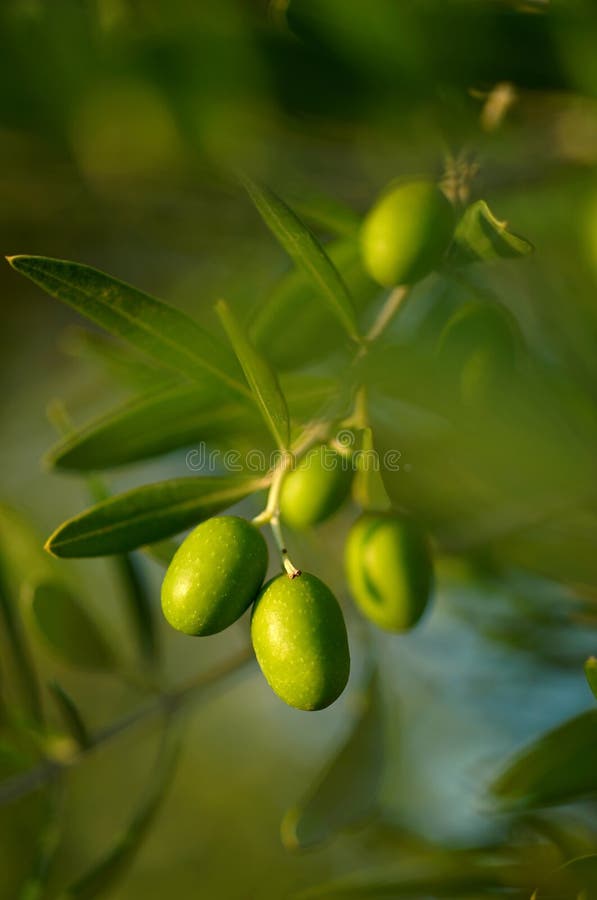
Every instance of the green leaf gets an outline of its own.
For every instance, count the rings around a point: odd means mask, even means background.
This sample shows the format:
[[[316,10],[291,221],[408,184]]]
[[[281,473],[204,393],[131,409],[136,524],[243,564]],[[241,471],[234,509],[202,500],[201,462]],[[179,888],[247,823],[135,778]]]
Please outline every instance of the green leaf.
[[[288,370],[325,356],[343,345],[345,338],[344,330],[329,306],[321,302],[321,297],[311,278],[301,269],[292,269],[280,279],[264,302],[259,304],[250,325],[250,334],[256,345],[278,371]],[[326,251],[349,289],[358,312],[363,311],[380,293],[380,289],[367,274],[362,263],[359,245],[355,239],[343,239],[326,244]]]
[[[584,669],[587,682],[595,698],[597,699],[597,658],[591,656],[585,663]]]
[[[533,252],[533,245],[525,239],[509,231],[507,223],[499,221],[494,215],[485,201],[479,200],[466,209],[455,231],[451,253],[452,260],[455,264],[494,260],[502,258],[515,258],[524,256]]]
[[[566,803],[597,792],[597,768],[595,764],[595,748],[597,744],[597,710],[589,710],[547,733],[518,754],[491,786],[492,793],[504,808],[531,808]]]
[[[145,796],[123,833],[118,837],[109,851],[93,866],[64,891],[59,900],[94,900],[112,890],[116,882],[121,878],[139,850],[158,812],[172,781],[178,756],[178,744],[170,744],[162,753],[148,780],[149,787]]]
[[[261,487],[261,482],[256,479],[225,477],[202,477],[173,479],[136,488],[99,503],[61,525],[49,538],[45,549],[58,557],[83,557],[100,556],[126,552],[176,534],[231,506]]]
[[[301,891],[293,896],[298,900],[315,900],[321,898],[341,898],[345,900],[361,900],[377,898],[393,899],[399,897],[416,898],[424,896],[460,898],[467,896],[478,897],[482,890],[503,887],[505,879],[500,879],[498,866],[487,858],[477,857],[472,853],[454,851],[450,853],[442,852],[418,859],[407,859],[398,865],[375,868],[355,872],[347,876]]]
[[[216,305],[216,310],[238,358],[267,425],[278,446],[282,450],[287,449],[290,436],[290,424],[287,404],[274,371],[246,337],[243,329],[230,308],[224,301],[220,300]]]
[[[316,288],[319,294],[340,321],[349,336],[356,342],[360,342],[354,305],[347,287],[321,244],[291,209],[274,193],[266,187],[261,187],[247,178],[242,178],[243,185],[266,224],[298,267],[305,272]]]
[[[316,194],[308,190],[299,193],[292,192],[289,203],[294,211],[307,222],[340,237],[353,238],[357,236],[361,224],[361,220],[357,213],[349,207],[332,198]]]
[[[38,632],[43,638],[51,651],[66,663],[83,669],[110,671],[117,667],[117,659],[108,640],[95,622],[69,590],[56,582],[48,581],[42,581],[23,586],[22,603],[25,611],[31,618]]]
[[[251,431],[256,416],[253,404],[223,400],[220,393],[203,391],[192,385],[180,385],[140,396],[93,421],[70,434],[51,449],[46,457],[46,462],[53,467],[66,470],[83,471],[103,470],[147,459],[201,442],[216,443],[224,437],[244,434]]]
[[[346,741],[337,754],[318,776],[304,798],[286,813],[281,826],[282,841],[288,849],[303,848],[320,844],[342,829],[360,823],[376,810],[383,762],[383,739],[381,713],[376,678],[362,697],[362,709]]]
[[[82,716],[75,702],[71,697],[58,682],[54,681],[48,685],[50,691],[60,714],[64,726],[79,748],[83,749],[90,746],[91,740],[89,733]]]
[[[112,334],[127,341],[162,364],[189,377],[203,381],[207,373],[225,383],[235,391],[246,396],[248,392],[238,378],[238,370],[234,359],[225,348],[193,320],[178,310],[100,271],[85,265],[42,257],[20,255],[7,259],[13,268],[26,276],[52,296],[56,297]]]
[[[176,379],[169,370],[156,366],[154,361],[149,361],[130,347],[101,332],[94,331],[78,326],[72,326],[67,330],[61,343],[62,349],[71,356],[77,359],[99,363],[109,377],[122,384],[141,390],[161,388],[173,383]]]

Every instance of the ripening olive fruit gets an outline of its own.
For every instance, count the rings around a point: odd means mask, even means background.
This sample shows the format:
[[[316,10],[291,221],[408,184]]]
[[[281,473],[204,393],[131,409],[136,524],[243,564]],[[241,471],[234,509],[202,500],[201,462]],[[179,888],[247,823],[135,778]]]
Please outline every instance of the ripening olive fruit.
[[[361,246],[365,267],[373,279],[383,286],[390,286],[413,283],[425,276],[437,266],[451,241],[454,228],[454,211],[449,201],[436,185],[429,181],[420,180],[388,187],[366,216],[361,231]]]
[[[342,692],[347,682],[350,669],[350,660],[347,634],[343,615],[337,600],[327,586],[314,575],[304,573],[292,579],[282,575],[272,580],[264,587],[255,604],[252,616],[251,635],[256,657],[263,673],[273,691],[288,705],[304,710],[316,710],[325,708],[335,701]]]
[[[345,550],[346,575],[349,586],[357,604],[365,616],[381,628],[390,631],[401,632],[412,628],[422,616],[428,604],[433,584],[433,573],[430,552],[424,537],[415,525],[392,513],[364,513],[354,524],[349,534]]]
[[[324,521],[334,513],[346,498],[350,490],[353,474],[350,458],[323,444],[312,448],[291,472],[284,479],[280,500],[280,507],[283,520],[296,529],[304,529]]]
[[[516,322],[506,309],[493,302],[476,300],[465,304],[453,314],[446,324],[439,338],[437,348],[437,361],[440,375],[445,388],[456,390],[464,405],[478,405],[490,402],[503,390],[507,389],[514,375],[522,343],[522,339]]]
[[[177,550],[166,573],[162,587],[162,607],[165,618],[176,629],[190,635],[207,635],[216,633],[226,628],[239,618],[255,598],[263,582],[267,567],[268,556],[267,547],[262,534],[249,522],[236,516],[222,516],[209,519],[194,529]]]

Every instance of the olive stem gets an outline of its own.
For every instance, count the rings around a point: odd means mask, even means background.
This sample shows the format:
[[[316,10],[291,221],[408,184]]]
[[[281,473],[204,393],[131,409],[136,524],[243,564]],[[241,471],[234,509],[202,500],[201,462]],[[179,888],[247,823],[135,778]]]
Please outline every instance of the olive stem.
[[[301,574],[300,570],[294,566],[289,557],[280,524],[280,495],[284,477],[296,458],[294,454],[289,452],[282,454],[273,472],[266,507],[261,513],[252,519],[252,524],[258,526],[269,524],[275,541],[281,555],[283,567],[290,578],[294,578]]]
[[[386,329],[400,308],[403,304],[411,289],[410,285],[398,285],[391,291],[366,336],[365,340],[367,344],[371,343],[377,340]]]

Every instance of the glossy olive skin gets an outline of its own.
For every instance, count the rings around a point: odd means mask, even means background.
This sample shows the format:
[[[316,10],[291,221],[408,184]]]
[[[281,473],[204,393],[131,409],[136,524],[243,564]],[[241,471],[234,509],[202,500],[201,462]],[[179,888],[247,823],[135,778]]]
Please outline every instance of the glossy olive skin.
[[[340,506],[349,494],[354,472],[349,458],[322,444],[314,447],[300,460],[295,469],[287,474],[282,485],[280,504],[282,519],[293,528],[300,530],[318,524],[331,516]]]
[[[454,211],[449,201],[433,182],[419,180],[388,187],[367,215],[362,226],[360,238],[364,264],[371,277],[381,285],[386,287],[413,283],[424,277],[438,265],[452,238],[454,227]]]
[[[453,314],[440,334],[437,347],[437,365],[443,387],[455,391],[466,406],[475,406],[493,403],[501,393],[507,393],[512,387],[522,346],[522,336],[516,322],[507,310],[494,303],[475,300],[465,304]]]
[[[327,586],[314,575],[304,573],[293,579],[283,574],[269,582],[263,589],[254,606],[251,624],[251,637],[258,662],[265,677],[273,691],[288,705],[303,710],[317,710],[325,708],[335,701],[343,691],[349,677],[350,659],[346,628],[342,612],[336,599]]]
[[[382,629],[394,632],[408,631],[420,620],[428,605],[433,586],[433,572],[430,554],[425,538],[413,524],[392,513],[364,513],[354,524],[348,536],[345,551],[346,576],[352,595],[363,614]]]
[[[262,534],[249,522],[236,516],[222,516],[209,519],[195,528],[183,542],[173,557],[163,582],[161,598],[164,616],[172,627],[189,635],[210,635],[223,630],[237,620],[255,599],[265,576],[268,559],[267,547]]]

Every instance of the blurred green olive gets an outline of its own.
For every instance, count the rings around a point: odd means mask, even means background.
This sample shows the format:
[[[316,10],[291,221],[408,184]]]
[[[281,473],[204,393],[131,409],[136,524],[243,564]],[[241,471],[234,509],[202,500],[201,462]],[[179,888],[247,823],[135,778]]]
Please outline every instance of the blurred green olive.
[[[163,582],[161,599],[164,616],[175,629],[191,635],[210,635],[223,630],[237,620],[254,600],[263,582],[267,567],[268,557],[267,546],[261,533],[247,520],[233,516],[213,517],[199,525],[183,542],[173,557]]]
[[[349,677],[350,661],[347,633],[341,608],[333,594],[325,584],[314,575],[304,573],[292,579],[284,574],[272,580],[264,587],[255,604],[252,616],[251,629],[252,642],[259,665],[272,690],[288,705],[304,710],[317,710],[325,708],[335,701],[343,691]]]
[[[474,300],[459,308],[448,321],[440,335],[437,347],[437,359],[440,375],[444,386],[457,392],[461,401],[466,405],[477,405],[492,402],[501,391],[508,389],[517,364],[522,344],[522,339],[516,322],[507,310],[495,303]]]
[[[365,267],[373,279],[383,286],[390,286],[415,283],[436,268],[451,241],[455,224],[453,208],[445,196],[433,182],[421,180],[389,186],[366,216],[361,231],[361,246]]]
[[[420,620],[428,605],[433,585],[433,571],[429,547],[424,536],[415,525],[392,513],[364,513],[354,524],[348,536],[345,551],[345,562],[348,585],[357,604],[365,616],[382,629],[395,632],[401,632],[410,629]]]
[[[336,451],[323,444],[312,448],[291,472],[284,479],[280,500],[280,507],[283,520],[295,529],[304,529],[317,524],[330,517],[341,505],[349,494],[353,473],[350,457]]]

